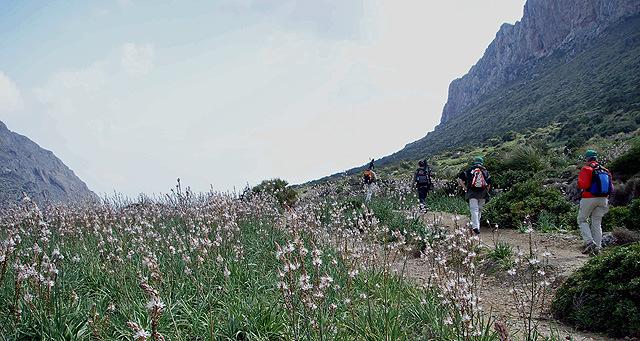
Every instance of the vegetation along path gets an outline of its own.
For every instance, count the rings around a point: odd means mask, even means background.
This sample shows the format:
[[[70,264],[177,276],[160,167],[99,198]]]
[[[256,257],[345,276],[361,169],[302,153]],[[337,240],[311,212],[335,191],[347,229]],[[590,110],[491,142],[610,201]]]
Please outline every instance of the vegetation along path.
[[[548,268],[554,278],[551,287],[552,294],[565,279],[587,262],[589,257],[581,253],[579,236],[565,233],[542,233],[534,231],[529,234],[513,229],[502,229],[495,231],[484,227],[481,232],[481,244],[487,253],[498,245],[508,244],[515,254],[519,251],[528,252],[531,244],[541,252],[550,252]],[[484,276],[478,292],[485,310],[492,312],[493,317],[500,321],[505,321],[510,329],[522,329],[521,323],[518,319],[517,310],[509,294],[510,287],[508,283],[506,269],[501,269],[494,263],[481,268]],[[572,340],[618,340],[606,336],[578,331],[551,318],[547,308],[540,311],[536,320],[539,329],[543,334],[555,331],[557,336]],[[456,226],[465,226],[468,222],[468,218],[449,213],[439,212],[430,212],[422,216],[428,226],[443,226],[451,230]],[[425,286],[431,275],[431,271],[427,264],[417,257],[407,261],[404,273],[408,278],[416,281]]]

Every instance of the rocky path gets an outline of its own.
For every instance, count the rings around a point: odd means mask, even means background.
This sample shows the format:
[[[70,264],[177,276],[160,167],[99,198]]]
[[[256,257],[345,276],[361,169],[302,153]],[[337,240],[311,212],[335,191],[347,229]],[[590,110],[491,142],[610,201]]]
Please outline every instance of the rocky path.
[[[578,235],[555,233],[541,233],[533,232],[531,237],[534,243],[541,252],[547,251],[551,253],[549,262],[556,280],[552,286],[554,291],[568,276],[583,265],[588,260],[588,256],[583,255],[580,250],[581,241]],[[506,281],[500,279],[505,274],[497,273],[487,273],[482,285],[480,294],[485,310],[491,310],[495,318],[508,322],[513,330],[519,329],[517,315],[509,296]],[[481,238],[483,245],[488,248],[493,248],[498,241],[505,242],[511,245],[515,252],[518,249],[528,253],[530,243],[528,234],[513,230],[500,230],[494,233],[488,229],[481,229]],[[590,340],[617,340],[605,336],[582,332],[576,330],[551,319],[541,318],[537,320],[539,324],[539,330],[546,334],[552,329],[560,332],[560,337],[569,340],[583,341]],[[429,268],[419,259],[410,259],[406,265],[405,276],[422,284],[426,283],[429,276]],[[437,223],[452,228],[457,224],[467,225],[468,218],[446,213],[427,213],[423,218],[429,224]]]

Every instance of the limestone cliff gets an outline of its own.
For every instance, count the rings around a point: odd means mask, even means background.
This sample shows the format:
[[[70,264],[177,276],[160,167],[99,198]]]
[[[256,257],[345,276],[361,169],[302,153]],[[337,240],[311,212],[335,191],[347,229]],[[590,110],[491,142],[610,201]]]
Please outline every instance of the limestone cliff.
[[[444,107],[441,119],[442,124],[456,117],[463,109],[478,104],[486,94],[504,85],[521,78],[531,76],[527,73],[534,68],[537,61],[556,52],[568,53],[569,56],[584,49],[592,39],[611,25],[627,17],[640,13],[640,0],[527,0],[522,19],[514,24],[503,24],[492,43],[487,48],[482,58],[470,70],[467,75],[453,81],[449,87],[448,101]]]

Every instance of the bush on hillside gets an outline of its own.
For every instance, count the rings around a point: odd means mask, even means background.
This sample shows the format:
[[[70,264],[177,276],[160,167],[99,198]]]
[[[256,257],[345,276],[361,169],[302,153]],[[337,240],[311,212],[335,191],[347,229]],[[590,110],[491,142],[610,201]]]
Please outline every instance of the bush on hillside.
[[[543,169],[544,167],[541,156],[542,152],[538,149],[534,148],[530,146],[524,145],[516,148],[508,155],[504,163],[504,168],[511,170],[515,170],[537,172]]]
[[[297,200],[298,194],[295,190],[288,186],[288,182],[284,180],[276,178],[277,179],[265,180],[258,185],[251,190],[255,193],[267,193],[273,195],[281,205],[286,206],[292,206]]]
[[[515,131],[511,130],[503,134],[502,139],[503,142],[507,142],[515,140],[517,136],[517,134]]]
[[[614,173],[618,175],[624,179],[628,179],[634,175],[640,172],[640,162],[637,160],[640,160],[640,143],[636,142],[626,153],[617,158],[609,165],[609,169]]]
[[[489,202],[486,207],[486,213],[484,217],[489,220],[491,224],[497,224],[501,227],[506,228],[520,228],[526,219],[530,222],[536,224],[543,211],[546,226],[552,225],[558,228],[567,228],[576,226],[575,209],[574,205],[567,201],[558,189],[549,187],[545,187],[539,182],[534,180],[530,180],[523,183],[516,184],[511,190],[501,194]]]
[[[605,216],[603,220],[603,229],[608,231],[618,227],[623,227],[632,230],[640,230],[640,199],[636,199],[626,206],[617,206],[611,207],[609,211]]]
[[[556,318],[580,328],[598,332],[606,332],[614,336],[640,336],[640,242],[627,246],[613,248],[596,257],[592,258],[580,269],[573,274],[557,291],[552,305],[552,309]]]
[[[529,146],[518,146],[510,152],[506,154],[494,153],[487,155],[486,166],[492,176],[494,187],[502,189],[509,189],[518,183],[524,182],[534,177],[539,172],[545,168],[543,160],[541,156],[541,150]]]

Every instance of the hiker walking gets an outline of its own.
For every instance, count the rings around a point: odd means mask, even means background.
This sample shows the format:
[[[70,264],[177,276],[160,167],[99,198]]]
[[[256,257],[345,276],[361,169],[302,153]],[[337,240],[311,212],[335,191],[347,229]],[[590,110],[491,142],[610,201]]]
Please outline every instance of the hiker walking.
[[[480,156],[475,157],[471,167],[465,171],[461,172],[458,176],[458,184],[462,187],[466,194],[465,196],[469,203],[471,214],[471,225],[472,231],[476,234],[480,233],[481,212],[484,205],[488,201],[492,182],[489,174],[487,170],[484,166],[484,159]]]
[[[425,209],[425,203],[428,192],[432,189],[431,171],[426,161],[418,161],[418,168],[415,173],[414,179],[415,185],[417,189],[420,207]]]
[[[376,175],[374,171],[373,170],[374,167],[373,162],[373,158],[368,167],[364,172],[363,175],[363,179],[365,190],[365,202],[367,202],[368,203],[371,199],[374,189],[376,179]]]
[[[598,254],[602,247],[602,218],[609,211],[608,202],[608,197],[613,191],[612,177],[610,172],[599,164],[596,150],[587,150],[585,154],[585,159],[586,163],[581,169],[578,179],[578,187],[582,192],[577,220],[584,243],[583,254]]]

